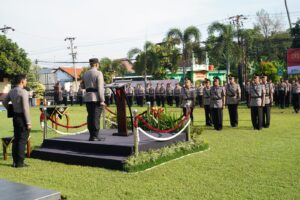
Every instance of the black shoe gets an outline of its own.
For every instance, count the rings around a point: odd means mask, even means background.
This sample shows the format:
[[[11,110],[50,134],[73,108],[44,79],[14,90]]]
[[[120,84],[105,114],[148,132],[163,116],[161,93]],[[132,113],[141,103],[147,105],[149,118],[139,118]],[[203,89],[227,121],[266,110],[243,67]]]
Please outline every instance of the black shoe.
[[[106,138],[100,137],[101,138],[97,137],[93,137],[88,139],[90,140],[88,141],[104,141],[105,139]]]

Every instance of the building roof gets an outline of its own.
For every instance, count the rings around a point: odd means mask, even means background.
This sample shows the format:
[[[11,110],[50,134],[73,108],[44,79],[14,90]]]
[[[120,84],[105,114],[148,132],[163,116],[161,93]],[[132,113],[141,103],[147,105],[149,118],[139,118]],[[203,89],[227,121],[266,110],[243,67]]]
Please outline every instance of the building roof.
[[[75,79],[75,71],[73,67],[60,67],[55,71],[60,70],[66,73],[71,76],[71,77]],[[83,69],[81,66],[80,68],[76,68],[76,71],[77,79],[80,79],[80,76],[83,70]]]

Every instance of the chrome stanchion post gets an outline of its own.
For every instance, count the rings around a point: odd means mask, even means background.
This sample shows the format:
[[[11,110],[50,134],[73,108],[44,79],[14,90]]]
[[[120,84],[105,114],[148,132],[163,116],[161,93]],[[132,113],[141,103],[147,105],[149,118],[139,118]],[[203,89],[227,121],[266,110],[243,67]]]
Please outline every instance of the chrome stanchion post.
[[[138,155],[139,151],[139,137],[138,128],[138,124],[136,128],[134,124],[134,130],[133,128],[134,132],[134,149],[135,155]],[[137,115],[137,110],[134,110],[133,113],[134,119],[134,123],[135,121],[135,119]]]
[[[102,109],[103,117],[103,129],[106,129],[106,119],[105,121],[106,117],[106,113],[105,106],[103,106],[103,111]]]

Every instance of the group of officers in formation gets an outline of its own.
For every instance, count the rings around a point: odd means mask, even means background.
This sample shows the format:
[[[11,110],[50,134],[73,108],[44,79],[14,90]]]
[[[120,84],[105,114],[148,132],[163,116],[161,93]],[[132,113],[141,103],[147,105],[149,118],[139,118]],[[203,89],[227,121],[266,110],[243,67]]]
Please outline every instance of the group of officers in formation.
[[[171,107],[175,101],[176,107],[182,107],[185,114],[187,113],[185,106],[188,102],[192,121],[194,120],[193,111],[196,105],[204,107],[205,113],[205,118],[206,126],[213,126],[217,130],[222,130],[223,126],[223,110],[227,105],[229,113],[231,127],[238,127],[238,106],[241,100],[242,95],[240,86],[233,75],[229,75],[228,82],[221,86],[221,82],[219,77],[213,77],[213,83],[208,79],[196,87],[193,87],[190,79],[185,79],[184,85],[180,87],[179,83],[176,83],[174,88],[170,83],[157,83],[155,87],[150,83],[147,83],[145,89],[142,84],[138,84],[134,87],[130,84],[128,84],[125,90],[129,105],[132,106],[135,101],[138,106],[143,106],[146,102],[150,102],[151,106],[165,106],[165,103]],[[270,125],[271,106],[275,105],[283,108],[288,107],[292,103],[296,114],[299,112],[300,98],[300,85],[298,80],[293,80],[291,84],[287,81],[280,80],[280,82],[273,84],[266,75],[262,75],[254,74],[252,80],[247,82],[244,86],[246,103],[251,110],[251,117],[253,128],[260,131],[263,127],[267,129]],[[106,88],[105,93],[106,104],[108,105],[113,102],[113,94],[109,88]]]

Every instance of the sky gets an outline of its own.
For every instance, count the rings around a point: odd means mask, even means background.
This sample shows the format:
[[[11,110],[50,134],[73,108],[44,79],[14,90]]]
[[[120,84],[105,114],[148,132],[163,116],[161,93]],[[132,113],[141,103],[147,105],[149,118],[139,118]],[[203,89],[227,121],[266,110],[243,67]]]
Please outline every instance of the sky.
[[[28,57],[32,60],[64,62],[72,60],[70,54],[69,41],[63,41],[67,37],[75,37],[74,44],[76,47],[77,57],[77,61],[87,61],[92,57],[108,57],[112,59],[123,58],[127,57],[127,52],[131,49],[136,47],[141,49],[146,40],[156,43],[162,41],[169,29],[175,27],[183,30],[189,26],[193,25],[199,28],[201,35],[201,40],[207,39],[207,28],[212,22],[217,21],[224,23],[229,23],[228,18],[239,14],[243,14],[248,18],[244,23],[244,28],[252,28],[255,21],[255,16],[257,11],[264,9],[272,16],[281,18],[285,28],[289,28],[284,4],[284,0],[227,0],[227,1],[215,0],[97,0],[0,0],[0,28],[4,28],[4,25],[12,27],[16,31],[8,31],[6,36],[15,42],[28,53]],[[293,24],[300,16],[300,0],[287,0],[292,22]],[[47,64],[42,62],[38,65],[50,67],[56,67],[61,64]]]

